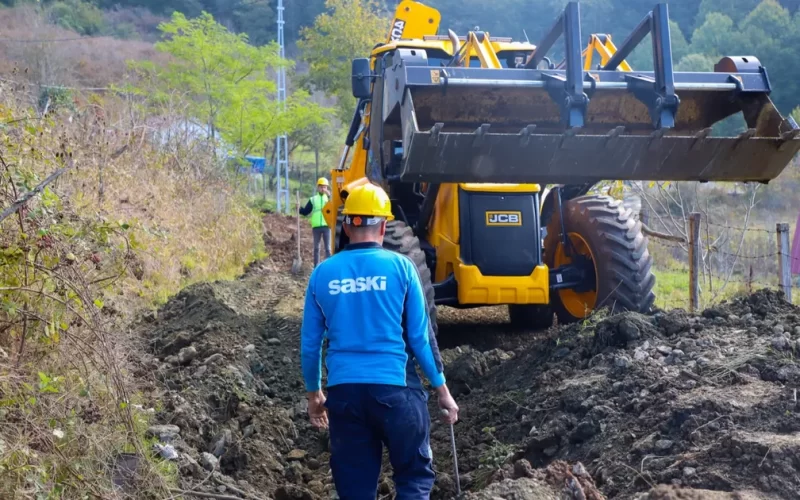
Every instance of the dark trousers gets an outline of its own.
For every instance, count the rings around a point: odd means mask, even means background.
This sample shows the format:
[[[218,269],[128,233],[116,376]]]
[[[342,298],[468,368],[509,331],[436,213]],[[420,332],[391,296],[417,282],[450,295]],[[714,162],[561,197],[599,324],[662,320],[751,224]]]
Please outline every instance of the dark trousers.
[[[331,469],[337,493],[342,500],[375,500],[382,461],[383,444],[387,446],[393,471],[397,500],[429,500],[435,477],[432,465],[432,453],[430,445],[430,418],[427,406],[427,394],[423,390],[406,387],[364,384],[343,384],[328,388],[326,406],[328,410],[331,448]]]
[[[331,256],[330,247],[330,228],[326,226],[321,227],[312,228],[313,238],[313,250],[314,266],[316,267],[320,261],[320,251],[319,253],[320,239],[324,242],[325,259]]]

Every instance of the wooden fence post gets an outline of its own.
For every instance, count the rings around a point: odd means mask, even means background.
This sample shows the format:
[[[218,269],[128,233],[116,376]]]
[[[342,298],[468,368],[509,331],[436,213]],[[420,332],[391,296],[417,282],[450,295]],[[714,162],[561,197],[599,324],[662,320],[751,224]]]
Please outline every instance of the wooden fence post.
[[[694,312],[698,310],[700,305],[699,292],[699,278],[702,271],[702,264],[701,260],[702,256],[700,235],[701,221],[701,213],[694,212],[689,215],[689,253],[690,275],[690,311]]]
[[[781,289],[784,291],[787,301],[792,303],[792,287],[791,264],[791,254],[789,238],[789,223],[779,223],[776,225],[777,231],[778,256],[779,262],[779,281]]]

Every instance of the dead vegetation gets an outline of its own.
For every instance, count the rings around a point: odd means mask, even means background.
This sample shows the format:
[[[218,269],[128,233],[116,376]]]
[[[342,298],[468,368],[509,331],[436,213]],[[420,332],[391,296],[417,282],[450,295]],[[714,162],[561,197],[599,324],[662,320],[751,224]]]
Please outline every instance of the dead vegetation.
[[[20,85],[32,85],[37,91],[35,96],[38,101],[40,86],[96,88],[100,89],[126,81],[127,64],[128,60],[146,60],[159,61],[164,59],[148,41],[122,40],[108,36],[87,37],[54,25],[33,6],[29,5],[10,9],[0,9],[0,30],[2,34],[0,62],[0,72],[5,82]]]
[[[117,486],[128,483],[137,498],[165,498],[177,479],[177,467],[172,461],[155,458],[169,456],[169,449],[154,447],[155,437],[146,433],[156,409],[143,402],[129,368],[128,353],[134,348],[126,325],[131,319],[192,282],[236,277],[247,263],[264,255],[260,220],[203,148],[180,135],[160,142],[162,129],[148,126],[145,114],[135,104],[114,98],[76,96],[69,106],[53,106],[44,117],[29,107],[30,97],[5,85],[0,103],[0,220],[0,498],[107,498]]]

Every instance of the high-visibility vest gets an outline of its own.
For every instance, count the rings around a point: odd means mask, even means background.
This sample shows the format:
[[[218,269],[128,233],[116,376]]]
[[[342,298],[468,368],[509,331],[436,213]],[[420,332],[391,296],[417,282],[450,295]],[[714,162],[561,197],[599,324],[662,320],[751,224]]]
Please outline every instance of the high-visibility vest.
[[[310,215],[310,221],[312,228],[323,227],[327,226],[323,213],[323,208],[329,199],[327,195],[318,193],[311,197],[312,211]]]

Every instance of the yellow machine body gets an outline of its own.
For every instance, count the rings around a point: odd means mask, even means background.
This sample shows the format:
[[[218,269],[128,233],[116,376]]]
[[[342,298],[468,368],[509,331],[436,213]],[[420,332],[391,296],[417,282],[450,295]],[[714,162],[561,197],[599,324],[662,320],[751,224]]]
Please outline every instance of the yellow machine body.
[[[477,184],[463,183],[441,185],[434,210],[428,237],[432,246],[436,249],[437,261],[434,277],[434,282],[442,282],[452,275],[458,284],[458,303],[463,305],[534,304],[549,304],[549,290],[548,267],[542,264],[535,267],[529,276],[485,276],[477,266],[464,264],[461,260],[461,249],[459,191],[479,193],[507,194],[514,193],[522,194],[539,193],[540,187],[535,184]],[[471,220],[468,224],[488,224],[488,220]]]
[[[586,195],[601,180],[768,181],[780,174],[800,148],[800,126],[781,116],[768,97],[770,86],[764,67],[753,56],[724,57],[711,73],[673,73],[667,5],[658,4],[618,49],[607,34],[594,34],[582,46],[579,3],[571,1],[538,46],[482,32],[438,34],[441,17],[437,10],[412,0],[403,0],[397,8],[387,38],[366,58],[353,60],[353,95],[360,100],[339,165],[331,173],[334,189],[324,214],[330,227],[335,227],[348,190],[367,181],[380,184],[389,192],[397,220],[412,228],[425,257],[438,304],[469,306],[507,304],[526,320],[534,317],[537,305],[553,305],[559,318],[577,320],[603,304],[644,312],[654,303],[652,265],[640,223],[611,199]],[[625,59],[648,33],[652,38],[655,72],[634,71]],[[737,137],[713,137],[711,126],[741,111],[749,129]],[[555,65],[546,55],[561,35],[565,41],[565,59]],[[541,197],[541,185],[556,185],[555,196]],[[332,251],[339,251],[345,238],[337,229]]]

